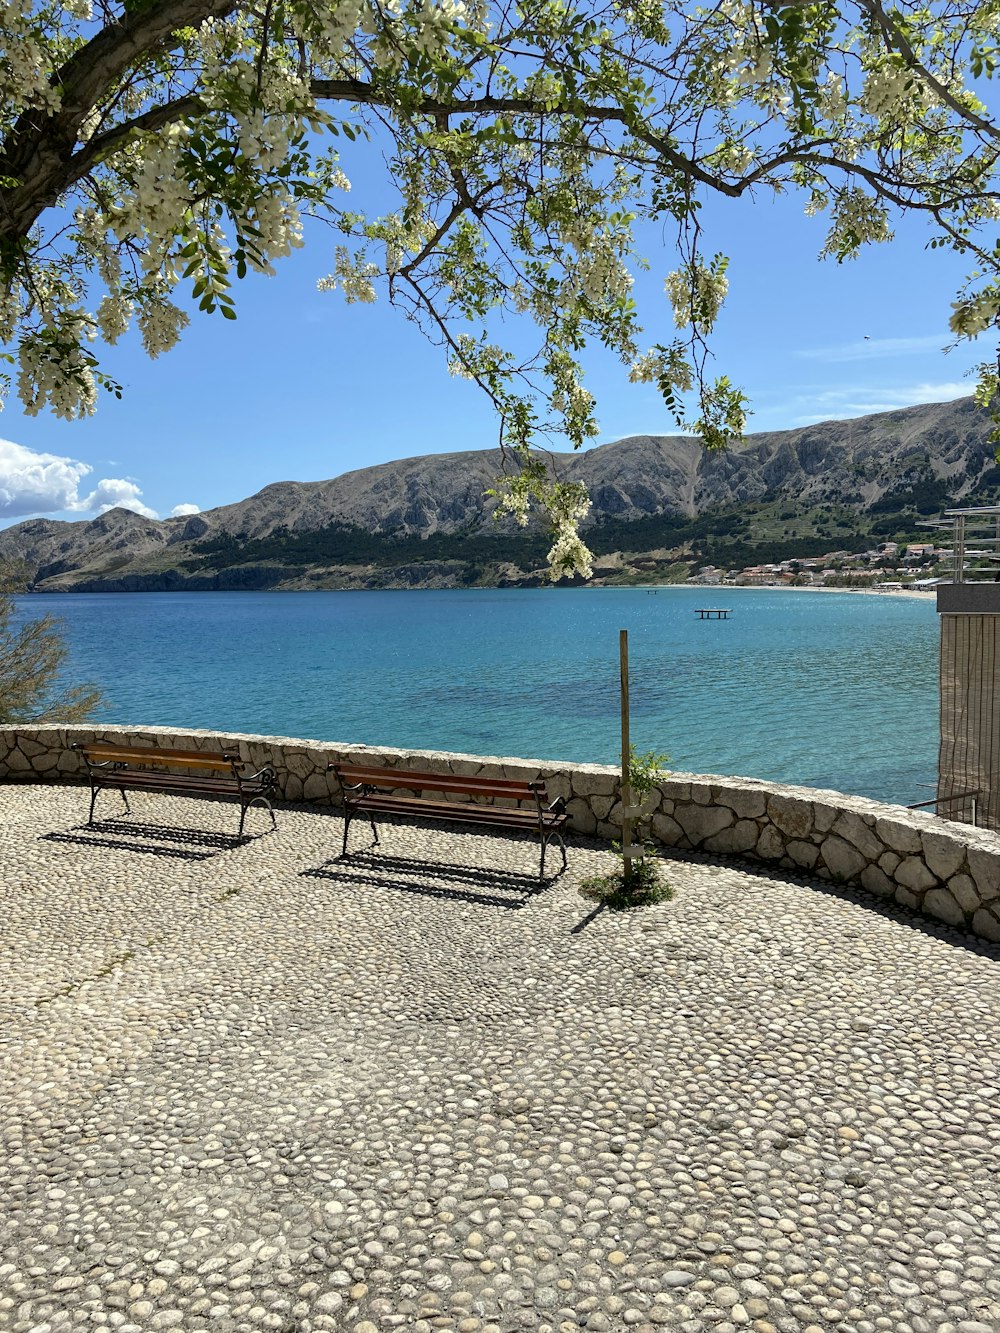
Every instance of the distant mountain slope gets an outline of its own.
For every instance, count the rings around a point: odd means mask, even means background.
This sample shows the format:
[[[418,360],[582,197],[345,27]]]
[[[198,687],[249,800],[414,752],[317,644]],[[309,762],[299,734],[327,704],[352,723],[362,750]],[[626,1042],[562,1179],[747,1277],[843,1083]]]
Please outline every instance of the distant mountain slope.
[[[0,532],[0,559],[22,561],[30,567],[38,591],[71,588],[317,586],[324,581],[315,571],[328,570],[328,582],[366,580],[362,570],[380,564],[388,543],[404,565],[442,564],[434,579],[462,582],[459,567],[471,561],[502,565],[507,547],[522,571],[544,558],[543,538],[502,531],[490,521],[494,504],[484,493],[503,469],[498,450],[426,456],[382,464],[314,483],[278,482],[242,501],[192,516],[155,521],[118,508],[88,522],[27,521]],[[725,453],[710,453],[687,437],[637,436],[577,454],[552,455],[560,477],[585,483],[594,503],[588,522],[627,544],[629,527],[647,543],[694,531],[705,514],[730,515],[728,532],[751,507],[789,504],[783,517],[830,509],[859,515],[935,512],[945,504],[996,493],[1000,476],[988,441],[989,423],[970,398],[785,431],[750,435],[742,446]]]

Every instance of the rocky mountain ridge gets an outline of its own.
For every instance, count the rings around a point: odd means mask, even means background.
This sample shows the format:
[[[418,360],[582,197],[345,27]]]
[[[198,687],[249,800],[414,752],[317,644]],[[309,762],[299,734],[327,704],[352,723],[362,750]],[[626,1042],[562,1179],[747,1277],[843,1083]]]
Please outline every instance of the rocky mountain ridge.
[[[400,587],[422,581],[412,566],[442,565],[433,576],[442,586],[461,579],[461,540],[495,544],[501,529],[491,521],[495,503],[485,493],[505,467],[499,451],[436,454],[381,464],[315,483],[278,482],[242,501],[190,516],[155,521],[116,508],[90,521],[28,520],[0,532],[0,558],[27,565],[34,590],[291,586],[364,586],[372,540],[393,545],[401,557]],[[654,517],[693,520],[713,511],[732,512],[769,500],[786,500],[802,509],[836,505],[862,514],[892,508],[893,497],[937,497],[951,504],[980,493],[995,466],[989,419],[968,399],[748,436],[741,446],[722,453],[707,453],[695,439],[677,436],[636,436],[576,454],[552,454],[552,465],[561,478],[585,483],[594,504],[585,526],[639,524]],[[339,533],[335,558],[301,556],[312,533]],[[290,544],[300,551],[297,570],[283,569],[282,551]]]

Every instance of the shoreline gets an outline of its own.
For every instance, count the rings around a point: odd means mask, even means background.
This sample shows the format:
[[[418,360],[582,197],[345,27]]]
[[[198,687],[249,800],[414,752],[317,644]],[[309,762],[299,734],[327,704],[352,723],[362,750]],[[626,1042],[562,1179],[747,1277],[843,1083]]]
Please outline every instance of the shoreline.
[[[887,589],[871,587],[858,587],[793,586],[786,584],[741,585],[735,584],[700,584],[688,582],[673,584],[630,585],[632,590],[656,592],[668,588],[703,589],[707,592],[723,594],[739,594],[765,591],[772,592],[839,594],[890,597],[902,597],[920,600],[936,597],[936,589],[899,588]],[[616,585],[598,585],[606,588]]]
[[[16,599],[67,596],[79,597],[187,595],[204,596],[214,594],[305,594],[335,592],[356,593],[524,591],[576,591],[611,590],[656,592],[675,589],[703,590],[707,593],[746,593],[778,591],[783,592],[889,596],[922,599],[935,596],[935,589],[858,587],[796,586],[785,584],[700,584],[692,582],[635,584],[592,582],[562,585],[545,582],[526,584],[428,587],[424,586],[384,587],[302,588],[298,587],[236,588],[105,589],[81,591],[74,587],[51,589],[28,588],[11,594]]]

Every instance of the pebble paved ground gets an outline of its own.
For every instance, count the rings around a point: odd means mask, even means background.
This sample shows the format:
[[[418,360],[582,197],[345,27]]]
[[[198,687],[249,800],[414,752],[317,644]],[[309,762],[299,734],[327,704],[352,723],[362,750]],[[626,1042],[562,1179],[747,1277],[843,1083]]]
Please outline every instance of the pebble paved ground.
[[[535,894],[532,844],[435,826],[389,826],[379,859],[364,852],[339,863],[340,820],[313,811],[281,810],[279,832],[237,844],[232,805],[137,796],[131,821],[107,795],[104,822],[88,831],[81,788],[1,788],[0,1085],[0,1329],[23,1333],[75,1330],[351,1331],[684,1330],[874,1333],[995,1333],[1000,1327],[1000,954],[961,935],[810,883],[692,859],[671,865],[676,900],[635,914],[597,913],[577,893],[578,878],[611,862],[595,846],[570,847],[570,873]]]

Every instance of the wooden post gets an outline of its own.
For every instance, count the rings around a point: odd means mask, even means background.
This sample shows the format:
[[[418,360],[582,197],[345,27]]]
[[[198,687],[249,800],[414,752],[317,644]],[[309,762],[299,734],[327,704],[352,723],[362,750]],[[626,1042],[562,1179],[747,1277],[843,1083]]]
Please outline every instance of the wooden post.
[[[622,629],[620,635],[621,751],[621,798],[623,815],[622,822],[622,849],[624,865],[624,881],[627,885],[632,879],[632,821],[630,814],[632,799],[629,775],[630,744],[629,721],[628,631]]]

